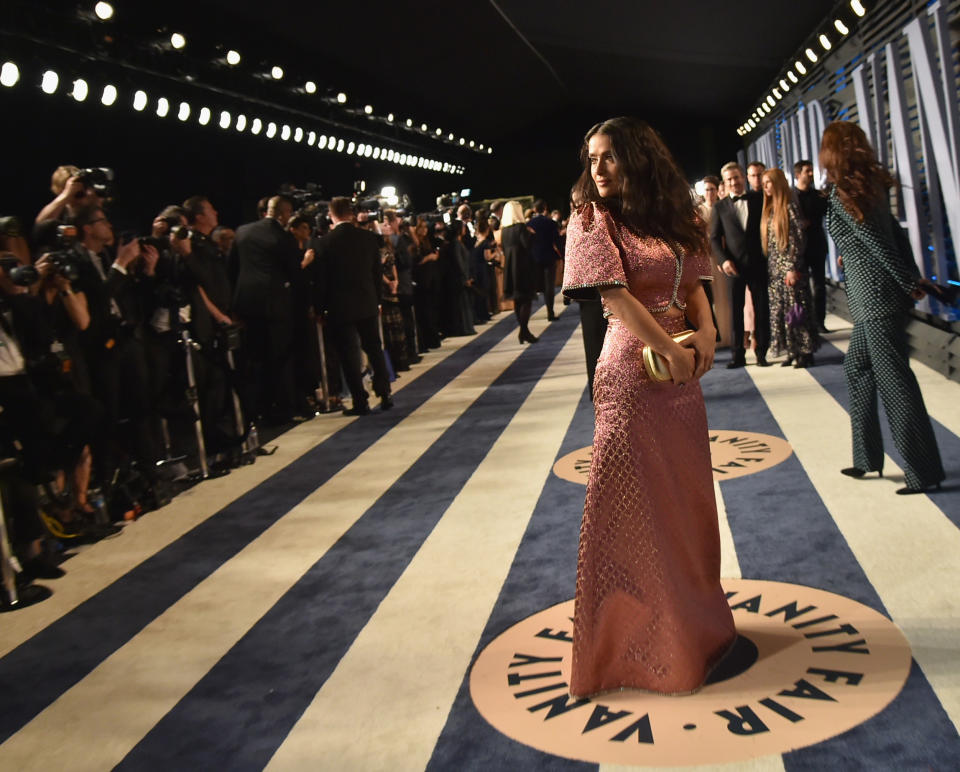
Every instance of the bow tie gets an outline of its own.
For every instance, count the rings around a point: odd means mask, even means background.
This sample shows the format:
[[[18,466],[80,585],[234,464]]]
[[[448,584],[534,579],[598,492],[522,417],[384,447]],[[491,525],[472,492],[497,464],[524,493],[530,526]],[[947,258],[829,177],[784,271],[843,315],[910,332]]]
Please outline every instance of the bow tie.
[[[747,196],[746,194],[744,194],[737,196],[733,196],[732,199],[734,202],[742,200],[746,200]]]

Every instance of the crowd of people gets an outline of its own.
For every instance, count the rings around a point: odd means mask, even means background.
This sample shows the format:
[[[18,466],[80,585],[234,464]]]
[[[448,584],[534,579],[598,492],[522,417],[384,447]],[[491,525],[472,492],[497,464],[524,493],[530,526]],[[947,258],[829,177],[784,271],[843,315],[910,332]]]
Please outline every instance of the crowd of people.
[[[720,178],[711,175],[702,180],[703,196],[700,213],[709,230],[710,247],[719,270],[715,271],[713,292],[721,338],[730,344],[734,354],[727,366],[734,369],[746,365],[745,351],[753,347],[758,366],[768,366],[767,354],[785,355],[781,366],[812,367],[820,333],[826,332],[826,261],[828,250],[824,226],[827,203],[826,195],[815,187],[812,161],[800,160],[793,167],[793,187],[779,168],[768,169],[758,161],[750,162],[745,173],[737,162],[724,164]]]
[[[525,213],[516,201],[495,202],[488,208],[462,204],[419,215],[388,209],[371,213],[350,197],[305,201],[283,193],[260,199],[257,219],[234,229],[220,223],[215,202],[200,194],[160,209],[146,234],[121,231],[111,223],[112,172],[60,166],[50,180],[54,196],[28,228],[11,217],[0,220],[0,434],[4,445],[3,520],[21,568],[19,583],[58,576],[62,548],[119,532],[116,523],[165,504],[187,484],[253,461],[260,452],[258,427],[279,430],[328,411],[359,417],[370,413],[369,387],[385,411],[393,406],[390,383],[449,338],[470,335],[511,304],[521,323],[521,341],[535,341],[526,324],[535,293],[548,292],[551,319],[556,266],[562,254],[563,222],[540,201]]]

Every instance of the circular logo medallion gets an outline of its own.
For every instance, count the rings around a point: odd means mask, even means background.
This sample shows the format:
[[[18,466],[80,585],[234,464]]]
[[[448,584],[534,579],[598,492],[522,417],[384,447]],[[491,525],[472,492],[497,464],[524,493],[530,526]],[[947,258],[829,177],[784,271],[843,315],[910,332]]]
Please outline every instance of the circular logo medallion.
[[[767,434],[724,430],[710,430],[709,435],[714,479],[721,481],[758,472],[772,467],[787,459],[793,451],[787,440]],[[572,482],[586,485],[592,456],[592,446],[587,446],[563,456],[554,464],[553,471],[558,477]]]
[[[881,711],[900,692],[912,663],[909,645],[900,630],[881,613],[843,596],[799,585],[752,580],[723,579],[739,635],[737,642],[700,691],[687,696],[668,696],[628,689],[575,700],[569,693],[573,600],[540,611],[506,630],[480,653],[470,673],[470,694],[477,709],[491,725],[514,740],[558,756],[591,762],[636,765],[689,765],[730,762],[785,752],[819,742],[849,730]]]

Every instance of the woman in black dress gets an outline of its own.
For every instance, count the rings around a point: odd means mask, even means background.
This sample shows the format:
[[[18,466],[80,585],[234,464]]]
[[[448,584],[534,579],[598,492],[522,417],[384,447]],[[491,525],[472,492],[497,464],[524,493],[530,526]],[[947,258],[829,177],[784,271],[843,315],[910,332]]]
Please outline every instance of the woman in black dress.
[[[504,295],[514,300],[514,310],[519,323],[519,341],[533,343],[539,339],[530,332],[528,325],[533,300],[540,289],[540,279],[542,272],[534,260],[531,252],[532,232],[526,224],[520,204],[516,201],[509,201],[504,206],[501,228],[502,234],[501,242],[505,258]]]

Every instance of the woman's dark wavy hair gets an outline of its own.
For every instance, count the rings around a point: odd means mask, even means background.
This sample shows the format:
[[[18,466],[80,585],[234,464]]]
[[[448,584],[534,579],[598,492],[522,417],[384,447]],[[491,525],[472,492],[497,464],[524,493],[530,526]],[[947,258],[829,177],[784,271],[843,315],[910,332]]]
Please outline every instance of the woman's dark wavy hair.
[[[835,184],[839,200],[852,217],[858,222],[862,222],[867,214],[886,200],[888,190],[895,182],[886,168],[878,162],[875,152],[862,129],[857,124],[846,121],[836,121],[827,126],[823,134],[819,157],[820,166],[826,170],[827,180]]]
[[[590,202],[602,202],[619,214],[620,219],[638,234],[662,238],[669,243],[681,246],[687,253],[700,254],[706,252],[705,228],[695,206],[690,186],[658,133],[644,121],[631,117],[617,117],[595,125],[587,132],[580,150],[580,158],[583,170],[571,193],[572,202],[576,208]],[[592,177],[588,152],[588,141],[597,133],[608,135],[622,182],[620,196],[614,200],[601,198]]]

